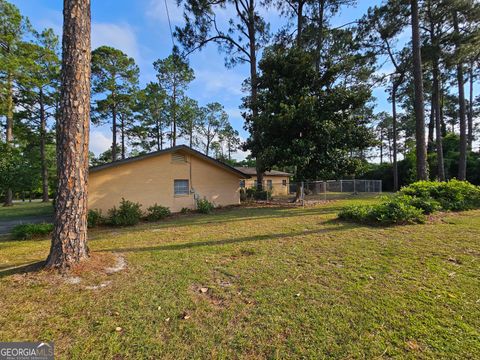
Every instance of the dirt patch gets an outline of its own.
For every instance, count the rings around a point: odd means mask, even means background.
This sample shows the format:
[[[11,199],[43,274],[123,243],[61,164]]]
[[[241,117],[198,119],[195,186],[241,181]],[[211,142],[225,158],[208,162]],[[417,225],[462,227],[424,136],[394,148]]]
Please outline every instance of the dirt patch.
[[[227,298],[223,297],[216,293],[215,289],[207,286],[195,284],[191,286],[191,290],[198,298],[202,298],[208,300],[209,303],[216,307],[222,307],[226,306]]]

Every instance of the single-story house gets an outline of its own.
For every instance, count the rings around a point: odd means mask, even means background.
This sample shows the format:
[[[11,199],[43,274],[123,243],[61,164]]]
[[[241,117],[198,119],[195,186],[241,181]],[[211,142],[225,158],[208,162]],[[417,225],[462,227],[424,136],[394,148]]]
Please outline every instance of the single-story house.
[[[289,195],[290,178],[293,174],[285,172],[274,170],[264,172],[263,181],[265,188],[272,192],[272,195]],[[240,184],[242,188],[251,188],[256,186],[257,180],[257,173],[256,168],[252,167],[234,167],[239,171],[245,174],[250,176],[250,178],[246,180],[241,180]]]
[[[143,211],[154,204],[169,207],[172,212],[179,212],[183,208],[195,209],[197,199],[206,199],[218,206],[240,204],[240,181],[250,178],[246,174],[226,164],[216,160],[184,145],[170,148],[90,168],[88,201],[90,209],[98,209],[104,212],[113,207],[118,205],[122,198],[141,204]]]

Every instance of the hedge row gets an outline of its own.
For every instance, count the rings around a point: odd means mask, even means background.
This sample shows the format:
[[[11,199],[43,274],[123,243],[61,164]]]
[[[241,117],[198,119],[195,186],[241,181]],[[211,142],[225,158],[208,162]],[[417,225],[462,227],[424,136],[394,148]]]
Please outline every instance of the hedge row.
[[[376,224],[404,224],[423,223],[426,219],[426,215],[439,211],[462,211],[480,208],[480,187],[471,184],[465,181],[452,180],[447,182],[419,181],[401,189],[398,194],[391,198],[386,198],[381,204],[373,205],[351,206],[344,209],[338,214],[339,218],[359,223]]]

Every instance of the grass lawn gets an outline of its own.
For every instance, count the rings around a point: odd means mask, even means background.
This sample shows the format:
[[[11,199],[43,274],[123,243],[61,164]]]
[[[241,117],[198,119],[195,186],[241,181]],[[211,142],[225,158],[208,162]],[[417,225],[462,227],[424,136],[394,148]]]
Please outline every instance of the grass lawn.
[[[43,203],[38,201],[31,202],[25,201],[27,202],[14,202],[14,206],[5,207],[0,205],[0,220],[9,220],[18,219],[37,216],[45,216],[53,214],[53,207],[51,202],[47,203]]]
[[[128,229],[102,229],[90,232],[90,248],[97,257],[91,264],[97,270],[99,258],[108,260],[112,253],[124,256],[128,265],[126,270],[111,275],[90,271],[81,274],[82,283],[70,284],[62,278],[46,272],[30,273],[25,276],[4,269],[45,259],[49,249],[49,241],[0,242],[0,324],[1,341],[40,340],[55,341],[56,355],[63,359],[121,359],[242,358],[246,359],[303,358],[402,358],[459,359],[478,358],[480,348],[480,211],[450,214],[423,225],[384,228],[353,225],[335,221],[337,210],[348,204],[375,200],[360,199],[339,201],[313,207],[299,208],[264,207],[223,210],[211,215],[194,215]],[[94,290],[86,287],[99,283],[108,285]]]

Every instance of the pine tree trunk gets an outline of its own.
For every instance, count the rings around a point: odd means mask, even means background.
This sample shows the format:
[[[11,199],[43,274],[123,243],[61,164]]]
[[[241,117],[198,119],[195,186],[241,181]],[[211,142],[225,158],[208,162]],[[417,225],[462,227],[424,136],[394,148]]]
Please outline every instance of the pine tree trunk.
[[[6,121],[6,140],[7,146],[13,146],[13,113],[14,109],[13,98],[13,76],[10,71],[7,75],[7,82]],[[13,194],[12,189],[7,189],[5,199],[4,206],[13,206]]]
[[[249,21],[248,26],[249,43],[250,65],[251,106],[253,122],[252,126],[253,130],[253,135],[256,139],[255,144],[259,145],[259,135],[255,123],[258,116],[257,98],[258,98],[257,80],[256,45],[255,39],[256,39],[255,19],[254,8],[254,1],[250,0],[249,13],[248,17]],[[256,156],[257,187],[258,191],[263,189],[263,180],[264,166],[259,156]]]
[[[393,139],[393,191],[395,192],[399,190],[398,172],[397,153],[397,118],[396,101],[397,87],[394,83],[392,91],[392,121],[393,135],[392,133]]]
[[[116,105],[114,104],[112,108],[112,162],[116,161],[117,157],[117,116]]]
[[[473,146],[473,110],[474,94],[473,96],[474,89],[473,70],[474,66],[474,62],[470,62],[469,77],[469,95],[468,128],[468,150],[472,152]]]
[[[157,151],[160,151],[162,148],[163,139],[161,139],[160,130],[160,125],[157,119],[156,124],[156,129],[155,127],[156,133]]]
[[[316,69],[318,73],[320,71],[321,59],[321,53],[323,46],[323,40],[324,22],[325,6],[326,0],[319,0],[318,11],[318,35],[316,38],[316,52],[317,50],[316,59]]]
[[[304,18],[303,11],[304,2],[303,0],[299,0],[298,4],[297,15],[297,46],[300,48],[302,44],[302,40],[303,22]]]
[[[177,119],[176,120],[177,113],[176,115],[177,105],[177,98],[176,85],[174,85],[173,90],[173,108],[172,127],[172,139],[171,141],[172,147],[176,146],[176,125]],[[174,79],[175,77],[176,76],[174,72]]]
[[[441,92],[439,96],[440,96],[440,112],[441,126],[441,130],[442,138],[445,138],[447,134],[447,126],[445,122],[444,115],[444,105],[445,101],[444,94],[444,88],[441,79],[439,79],[440,86],[439,87]]]
[[[414,75],[415,98],[414,102],[416,123],[416,160],[417,180],[428,180],[428,175],[426,161],[425,130],[425,117],[424,106],[423,83],[422,64],[420,42],[419,17],[418,8],[418,0],[411,0],[412,24],[413,75]]]
[[[91,39],[90,0],[64,0],[63,47],[62,57],[61,92],[61,113],[58,125],[59,139],[57,146],[57,152],[58,160],[57,165],[58,185],[56,197],[55,217],[51,248],[46,264],[46,268],[54,268],[64,271],[72,265],[88,257],[87,234],[87,193],[88,171],[88,148],[90,111]]]
[[[437,164],[438,179],[441,181],[445,181],[446,179],[444,166],[443,141],[441,127],[440,91],[440,84],[439,80],[440,76],[439,57],[440,47],[438,42],[438,38],[435,34],[435,27],[429,7],[430,29],[430,40],[433,48],[432,71],[432,100],[431,111],[433,115],[436,136],[435,140],[436,142]]]
[[[383,139],[384,141],[383,136],[383,129],[381,129],[380,134],[380,165],[384,164],[383,163]]]
[[[427,154],[433,153],[434,149],[434,140],[435,120],[434,101],[432,95],[430,113],[430,117],[428,125],[427,146]]]
[[[39,95],[40,117],[40,158],[41,162],[42,184],[42,202],[48,202],[49,200],[48,172],[48,169],[46,159],[46,117],[44,103],[43,94],[43,90],[44,89],[40,88]]]
[[[433,75],[432,73],[433,81],[432,106],[432,111],[434,111],[435,122],[436,142],[437,164],[438,174],[438,178],[441,182],[446,180],[444,164],[443,143],[441,124],[440,108],[439,89],[439,67],[437,58],[435,58],[433,62]]]
[[[457,65],[457,76],[458,90],[459,112],[460,141],[458,175],[458,180],[465,180],[466,178],[467,147],[466,117],[465,101],[464,78],[463,64],[460,61]],[[454,20],[454,32],[459,36],[459,27],[457,14],[455,11],[453,16]],[[456,51],[458,52],[459,48],[458,43],[456,45]]]
[[[124,119],[125,114],[121,114],[120,116],[121,120],[121,158],[122,160],[125,159],[125,117]]]

